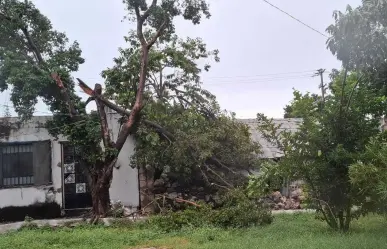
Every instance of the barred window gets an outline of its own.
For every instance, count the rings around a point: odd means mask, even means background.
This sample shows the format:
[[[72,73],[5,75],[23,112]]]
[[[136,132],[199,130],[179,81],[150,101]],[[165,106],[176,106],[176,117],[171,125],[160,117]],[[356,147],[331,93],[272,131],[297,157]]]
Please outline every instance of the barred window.
[[[3,174],[2,185],[6,187],[8,186],[29,185],[34,184],[33,169],[33,159],[32,144],[21,144],[15,145],[3,146],[2,151],[2,172]]]
[[[48,184],[51,180],[51,146],[50,141],[38,141],[40,142],[22,143],[4,143],[0,144],[0,187],[6,188],[11,187]]]

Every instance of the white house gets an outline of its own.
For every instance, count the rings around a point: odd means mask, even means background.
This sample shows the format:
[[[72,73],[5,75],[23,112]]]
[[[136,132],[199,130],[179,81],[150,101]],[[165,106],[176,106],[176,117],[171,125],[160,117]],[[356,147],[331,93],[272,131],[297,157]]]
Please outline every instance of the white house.
[[[57,203],[62,210],[82,209],[91,207],[91,198],[87,182],[80,165],[74,158],[74,149],[67,143],[65,138],[54,139],[43,126],[52,117],[46,116],[36,116],[25,123],[20,123],[18,118],[0,118],[0,209],[7,207],[20,207],[43,203]],[[111,201],[119,200],[126,206],[134,208],[139,207],[139,191],[138,170],[130,167],[129,161],[134,149],[134,138],[129,137],[119,155],[113,174],[113,179],[110,190]],[[118,120],[121,116],[108,110],[107,117],[113,137],[117,138],[120,127]]]

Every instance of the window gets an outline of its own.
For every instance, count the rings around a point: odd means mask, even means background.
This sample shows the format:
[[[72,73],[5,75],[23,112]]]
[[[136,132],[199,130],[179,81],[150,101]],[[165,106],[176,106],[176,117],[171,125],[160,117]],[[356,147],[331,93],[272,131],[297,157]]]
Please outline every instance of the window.
[[[30,185],[37,185],[48,184],[51,180],[51,145],[50,141],[42,141],[44,142],[21,143],[6,143],[0,144],[0,187],[6,188],[9,187],[14,187]]]
[[[31,185],[34,183],[33,170],[33,159],[32,144],[21,144],[17,145],[10,145],[2,147],[2,185],[6,187],[8,186],[27,185]]]

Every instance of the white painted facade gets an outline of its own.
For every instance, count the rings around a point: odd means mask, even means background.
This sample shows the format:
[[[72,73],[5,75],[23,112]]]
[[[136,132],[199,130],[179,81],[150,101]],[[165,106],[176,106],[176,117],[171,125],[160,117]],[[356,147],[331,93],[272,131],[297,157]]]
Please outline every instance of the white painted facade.
[[[26,206],[37,203],[52,202],[56,202],[62,207],[63,192],[62,179],[62,161],[61,146],[60,142],[66,141],[62,136],[56,141],[43,126],[46,121],[51,118],[48,116],[34,117],[19,127],[12,129],[6,138],[4,134],[0,134],[0,142],[4,143],[11,142],[31,142],[51,140],[51,177],[52,181],[51,185],[27,187],[0,188],[0,208],[11,206]],[[120,200],[125,206],[129,206],[135,208],[139,206],[138,170],[130,167],[130,157],[134,151],[134,141],[132,137],[129,137],[119,155],[118,161],[113,173],[113,177],[110,192],[112,202]],[[119,114],[108,113],[109,127],[114,137],[117,137],[120,125],[117,121],[119,117]],[[18,118],[7,118],[9,123],[16,123]],[[0,123],[4,122],[4,118],[0,118]]]
[[[119,154],[117,162],[113,172],[113,180],[111,184],[110,193],[110,197],[112,201],[121,201],[122,204],[129,207],[139,207],[140,203],[139,190],[139,186],[138,169],[130,167],[130,157],[133,155],[135,147],[135,141],[133,137],[129,136],[127,140]],[[119,119],[121,116],[107,109],[107,120],[109,127],[113,140],[117,139],[120,128],[120,124]]]

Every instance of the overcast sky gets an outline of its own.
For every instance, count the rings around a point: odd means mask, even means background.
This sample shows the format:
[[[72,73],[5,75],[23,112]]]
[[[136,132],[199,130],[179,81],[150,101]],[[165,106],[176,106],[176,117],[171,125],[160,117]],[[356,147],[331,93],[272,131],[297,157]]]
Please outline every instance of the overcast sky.
[[[340,67],[340,64],[326,48],[326,38],[302,25],[261,0],[210,0],[212,18],[203,22],[198,27],[184,21],[176,23],[179,36],[202,37],[210,49],[219,49],[221,62],[213,65],[210,72],[203,74],[204,87],[216,95],[222,108],[236,112],[237,116],[243,118],[254,118],[257,112],[262,112],[270,117],[279,118],[283,116],[283,108],[292,98],[292,87],[302,91],[317,92],[320,79],[312,76],[312,71],[321,68],[329,70]],[[90,83],[103,82],[100,74],[102,70],[113,65],[112,58],[118,55],[118,47],[125,46],[123,38],[131,27],[129,23],[121,21],[125,13],[122,0],[34,0],[35,4],[52,22],[55,29],[65,32],[71,40],[77,40],[80,44],[86,61],[74,76],[81,78]],[[270,0],[270,2],[316,29],[324,33],[327,26],[333,22],[332,14],[334,10],[344,10],[347,4],[358,6],[362,0],[327,0],[323,1],[297,0]],[[37,115],[44,115],[48,109],[42,104],[37,105]],[[0,98],[7,99],[8,93],[1,93]],[[328,74],[324,79],[328,82]],[[6,99],[5,104],[11,104]]]

